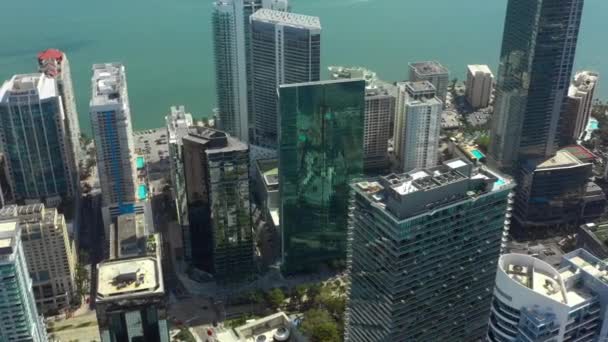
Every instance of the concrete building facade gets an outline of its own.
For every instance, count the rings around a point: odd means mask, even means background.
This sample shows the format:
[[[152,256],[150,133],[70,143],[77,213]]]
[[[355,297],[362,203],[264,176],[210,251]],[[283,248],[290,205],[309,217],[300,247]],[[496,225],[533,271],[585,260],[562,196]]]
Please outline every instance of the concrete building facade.
[[[608,338],[608,321],[605,314],[608,301],[608,265],[584,250],[580,249],[563,256],[560,268],[555,268],[543,261],[525,254],[504,254],[499,259],[487,341],[494,342],[529,341],[533,342],[550,341],[562,342],[577,341],[602,341]]]
[[[420,82],[404,82],[397,85],[398,90],[394,137],[395,156],[401,170],[405,172],[418,168],[429,168],[437,165],[439,154],[439,144],[441,125],[441,116],[443,105],[436,95],[435,87],[428,81]]]
[[[44,342],[48,341],[42,316],[39,316],[36,307],[36,303],[32,289],[32,280],[29,275],[26,258],[22,241],[21,230],[17,220],[0,222],[0,276],[2,280],[0,284],[0,341]]]
[[[75,282],[76,253],[73,248],[64,216],[58,212],[56,208],[46,208],[42,203],[22,206],[8,206],[0,210],[0,221],[11,221],[18,220],[21,231],[22,244],[27,263],[28,271],[32,281],[32,287],[38,310],[42,313],[51,313],[66,309],[70,306],[76,293]]]
[[[251,16],[251,38],[253,112],[255,143],[265,147],[277,149],[279,120],[278,111],[277,90],[280,85],[316,81],[320,79],[321,26],[319,18],[303,15],[267,9],[263,9],[258,11]]]
[[[364,135],[364,172],[376,172],[387,169],[389,164],[388,149],[388,142],[392,135],[391,125],[394,121],[396,96],[397,91],[395,86],[381,81],[375,73],[369,70],[362,68],[336,67],[329,67],[331,79],[364,79],[366,82],[365,101],[366,105],[365,112]]]
[[[409,64],[410,71],[409,76],[409,82],[429,81],[435,88],[437,97],[442,101],[442,105],[446,103],[449,84],[449,70],[436,61],[423,61]]]
[[[562,145],[575,143],[583,137],[591,115],[594,96],[599,80],[599,74],[588,71],[582,71],[575,74],[569,88],[565,106],[562,113],[561,126],[561,137]]]
[[[489,106],[494,84],[494,77],[488,65],[469,65],[467,68],[466,95],[467,101],[474,109],[485,108]]]
[[[486,334],[497,261],[508,235],[511,195],[514,184],[511,180],[485,168],[477,168],[464,159],[455,159],[433,168],[416,170],[409,173],[356,181],[351,186],[353,193],[350,206],[347,271],[351,278],[345,320],[345,342],[401,341],[423,342],[430,341],[478,341]]]
[[[29,74],[25,75],[15,75],[0,88],[0,147],[5,155],[14,196],[18,200],[46,201],[49,205],[58,205],[62,198],[72,197],[76,193],[77,173],[73,163],[74,157],[64,111],[63,100],[58,90],[57,80],[42,74]]]

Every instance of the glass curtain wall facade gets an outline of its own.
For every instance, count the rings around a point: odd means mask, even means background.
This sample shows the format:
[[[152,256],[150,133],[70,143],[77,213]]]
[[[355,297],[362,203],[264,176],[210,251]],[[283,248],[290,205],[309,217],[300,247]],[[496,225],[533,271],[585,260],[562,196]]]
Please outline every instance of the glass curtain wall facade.
[[[491,129],[490,161],[499,167],[508,170],[514,168],[520,158],[549,158],[557,151],[559,137],[557,133],[560,116],[568,90],[574,59],[584,0],[509,0],[507,10],[497,84],[495,111]]]
[[[510,197],[512,182],[485,171],[475,171],[464,162],[459,160],[431,169],[419,169],[410,173],[365,180],[352,185],[353,191],[348,236],[348,272],[351,278],[345,320],[345,342],[370,342],[403,341],[414,342],[447,341],[467,342],[480,340],[486,332],[498,257],[507,235]]]
[[[363,144],[365,101],[365,80],[344,80],[281,86],[279,92],[281,118],[280,123],[279,153],[280,215],[282,234],[283,267],[287,273],[315,271],[323,264],[338,265],[346,259],[346,232],[348,208],[349,182],[363,173]]]
[[[73,153],[69,148],[69,138],[62,119],[64,115],[61,98],[57,92],[56,80],[47,77],[42,74],[16,75],[0,89],[0,130],[2,139],[0,146],[7,159],[13,185],[14,196],[18,200],[34,199],[38,200],[56,197],[70,197],[74,193],[75,173],[69,162],[75,157],[69,155]]]
[[[32,280],[29,275],[26,259],[21,239],[21,231],[16,221],[0,222],[0,341],[41,342],[46,342],[47,338],[44,323],[42,317],[38,315],[34,295],[32,291]]]
[[[191,128],[190,134],[183,139],[183,152],[190,232],[190,244],[193,265],[213,275],[220,281],[232,282],[243,280],[254,271],[253,264],[254,245],[250,211],[249,184],[249,153],[247,145],[219,131],[201,128]]]

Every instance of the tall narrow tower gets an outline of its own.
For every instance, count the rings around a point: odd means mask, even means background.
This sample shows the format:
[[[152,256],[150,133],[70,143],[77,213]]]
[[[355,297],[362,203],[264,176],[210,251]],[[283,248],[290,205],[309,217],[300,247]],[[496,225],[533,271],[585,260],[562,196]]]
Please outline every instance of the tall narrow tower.
[[[249,17],[259,9],[267,8],[286,12],[289,8],[287,0],[219,0],[213,3],[212,25],[216,78],[217,103],[219,111],[219,126],[223,130],[245,142],[249,142],[249,137],[251,102],[251,91],[250,32]]]
[[[54,49],[48,49],[38,54],[39,71],[48,77],[57,79],[58,94],[62,97],[62,103],[65,116],[65,125],[70,144],[75,160],[73,161],[75,170],[78,170],[78,166],[82,156],[82,152],[80,144],[81,133],[75,97],[71,75],[70,64],[66,54],[61,51]]]
[[[75,193],[76,171],[72,162],[74,158],[64,120],[65,116],[61,96],[58,90],[57,81],[42,74],[15,75],[0,88],[0,135],[2,140],[0,147],[5,155],[15,198],[19,200],[45,200],[48,205],[58,205],[62,198],[71,197]]]
[[[122,64],[97,64],[93,66],[92,89],[92,97],[90,103],[90,112],[97,157],[97,164],[102,192],[103,206],[112,217],[132,211],[132,205],[136,200],[136,177],[135,156],[132,127],[127,88],[125,69]],[[108,216],[104,214],[104,221],[109,224]]]
[[[0,340],[5,341],[19,341],[46,342],[47,338],[42,316],[38,315],[35,299],[32,289],[32,280],[28,271],[22,240],[22,232],[17,220],[0,222],[0,274],[2,274],[2,281],[0,281]]]
[[[496,90],[495,110],[491,130],[491,144],[489,148],[489,161],[502,169],[509,170],[516,168],[522,159],[545,159],[553,156],[558,148],[558,124],[569,86],[575,54],[584,0],[510,0],[508,3]]]
[[[260,145],[272,148],[277,148],[278,130],[278,112],[277,89],[280,85],[316,81],[320,79],[320,52],[321,26],[319,18],[267,9],[262,9],[251,16],[252,50],[253,113],[255,124],[255,142]]]
[[[394,136],[395,142],[395,154],[401,170],[405,172],[418,168],[427,168],[436,166],[438,160],[441,123],[441,115],[443,104],[440,99],[436,97],[436,89],[428,80],[419,82],[406,82],[398,84],[398,94]]]

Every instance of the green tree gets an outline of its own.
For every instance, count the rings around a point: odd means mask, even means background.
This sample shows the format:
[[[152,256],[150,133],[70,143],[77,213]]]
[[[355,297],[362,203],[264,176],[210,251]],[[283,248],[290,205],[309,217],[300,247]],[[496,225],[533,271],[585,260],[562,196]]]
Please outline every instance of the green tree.
[[[76,267],[75,277],[76,293],[79,299],[81,299],[88,293],[89,289],[89,272],[82,264],[78,263]]]
[[[337,324],[328,311],[323,309],[311,309],[305,313],[301,327],[301,331],[309,338],[311,342],[339,342],[340,338]]]
[[[318,295],[320,294],[322,287],[320,284],[312,284],[308,287],[307,296],[310,298],[314,298]]]
[[[285,296],[284,292],[280,289],[279,288],[275,288],[270,291],[267,295],[267,299],[270,305],[275,309],[279,308],[284,301],[285,300]]]
[[[308,290],[308,288],[307,286],[302,284],[303,285],[297,285],[295,289],[296,296],[298,297],[298,300],[301,300],[303,296],[307,294]]]
[[[346,301],[344,297],[339,296],[330,286],[326,286],[321,289],[319,294],[315,298],[315,305],[322,308],[326,309],[331,315],[339,321],[341,321],[345,310]]]
[[[485,134],[477,138],[475,142],[483,152],[487,152],[490,143],[490,139],[489,135]]]

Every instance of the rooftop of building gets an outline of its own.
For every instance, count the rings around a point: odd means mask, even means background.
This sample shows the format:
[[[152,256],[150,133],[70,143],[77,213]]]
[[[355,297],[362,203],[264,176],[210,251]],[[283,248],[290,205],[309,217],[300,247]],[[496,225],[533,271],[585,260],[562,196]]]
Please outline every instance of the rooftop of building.
[[[409,63],[410,68],[414,70],[418,75],[427,76],[449,74],[449,70],[437,61],[423,61],[419,62]]]
[[[21,205],[8,205],[0,209],[0,221],[17,219],[22,223],[54,223],[58,212],[56,208],[46,208],[43,203],[31,203],[33,204]]]
[[[63,52],[59,50],[55,49],[48,49],[43,51],[38,54],[39,71],[45,74],[50,77],[55,77],[59,75],[62,68],[62,64],[66,58]]]
[[[108,261],[98,264],[98,274],[97,301],[101,302],[126,299],[132,297],[137,297],[155,295],[163,295],[164,289],[160,265],[157,259],[153,257],[140,257],[142,258],[120,259]]]
[[[244,325],[222,332],[218,334],[218,341],[225,342],[235,342],[288,341],[290,336],[294,331],[293,326],[286,314],[282,312],[278,312],[269,316],[254,320],[250,320]]]
[[[592,279],[608,289],[608,267],[605,262],[596,258],[584,250],[580,249],[563,256],[562,263],[558,269],[541,260],[529,255],[519,254],[506,254],[500,257],[499,267],[511,279],[521,285],[558,303],[573,307],[591,301],[595,296],[593,288],[597,288],[596,284],[591,285],[586,283]]]
[[[261,174],[267,188],[268,187],[273,187],[278,189],[279,180],[278,175],[278,159],[261,159],[256,161],[258,172]]]
[[[15,240],[18,238],[19,232],[19,223],[15,220],[10,221],[6,221],[0,222],[0,256],[9,255],[13,254],[13,248],[15,244]]]
[[[38,56],[38,60],[40,61],[52,59],[53,60],[62,60],[64,57],[64,53],[61,51],[57,49],[50,48],[39,53]]]
[[[305,15],[282,11],[267,9],[260,9],[251,16],[251,20],[259,21],[305,29],[318,31],[321,30],[321,25],[319,17]]]
[[[587,92],[593,90],[596,86],[596,85],[599,80],[599,74],[594,72],[588,71],[580,71],[575,74],[572,81],[571,86],[569,90],[569,94],[570,96],[574,95],[578,92]]]
[[[9,80],[5,81],[0,90],[0,103],[6,103],[11,96],[36,95],[41,100],[57,96],[57,89],[55,80],[41,73],[33,73],[31,74],[21,74],[15,75]]]
[[[364,79],[366,83],[366,97],[383,96],[395,96],[395,86],[381,80],[376,73],[368,69],[361,67],[330,66],[328,69],[330,73],[330,77],[332,80],[343,79]]]
[[[150,238],[155,239],[152,227],[148,227],[144,213],[137,213],[133,214],[124,214],[119,216],[115,219],[115,223],[111,226],[110,231],[111,236],[110,241],[110,254],[112,259],[122,258],[155,254],[155,249],[148,246]]]
[[[192,114],[186,111],[185,106],[173,106],[170,108],[170,112],[166,117],[166,123],[169,136],[169,143],[175,144],[180,142],[182,135],[187,133],[187,128],[193,126],[193,119]]]
[[[415,82],[405,82],[405,86],[409,94],[411,95],[436,93],[436,89],[435,87],[431,82],[427,81],[419,81]]]
[[[188,134],[183,136],[183,140],[197,143],[206,146],[206,153],[220,153],[241,150],[247,150],[248,148],[247,144],[242,142],[238,139],[231,136],[227,133],[213,128],[198,126],[193,126],[188,128]]]
[[[492,75],[492,72],[489,66],[487,65],[468,65],[467,67],[470,73],[471,73],[474,75],[478,73],[488,74]]]
[[[608,223],[606,220],[605,222],[591,223],[586,224],[581,227],[594,236],[607,247],[608,247]]]
[[[577,158],[577,156],[588,157],[588,156],[585,152],[583,147],[568,147],[570,148],[561,149],[552,157],[539,164],[536,168],[536,170],[541,171],[552,169],[560,168],[564,168],[583,165],[588,163],[584,162]]]
[[[107,63],[103,64],[97,64],[93,65],[92,90],[91,106],[97,106],[120,103],[124,91],[125,83],[125,69],[123,65],[119,63]]]
[[[570,146],[564,147],[560,150],[570,153],[573,156],[580,161],[584,163],[590,163],[594,162],[597,158],[597,156],[588,149],[581,145],[572,145]]]
[[[378,178],[357,182],[353,185],[354,189],[365,196],[376,205],[387,210],[398,220],[406,219],[428,211],[435,210],[442,207],[467,198],[475,198],[486,193],[514,188],[514,182],[509,178],[501,175],[483,166],[476,167],[465,159],[455,159],[444,162],[441,166],[425,169],[418,169],[402,174],[391,174]]]

